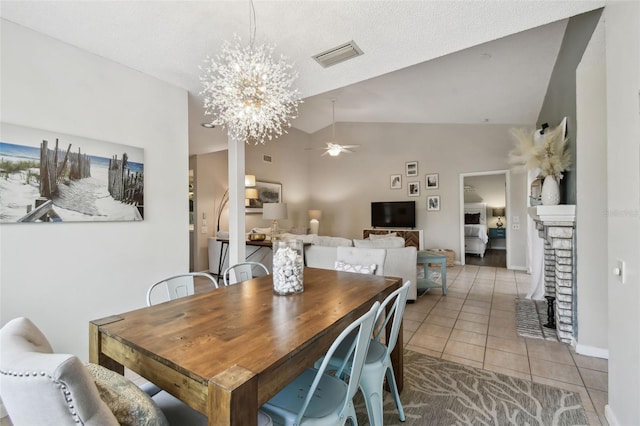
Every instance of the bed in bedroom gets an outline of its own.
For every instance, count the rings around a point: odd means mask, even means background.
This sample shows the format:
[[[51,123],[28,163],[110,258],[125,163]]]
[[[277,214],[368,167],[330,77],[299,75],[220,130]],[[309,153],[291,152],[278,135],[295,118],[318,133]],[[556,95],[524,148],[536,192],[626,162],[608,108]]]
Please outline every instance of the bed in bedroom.
[[[464,218],[465,222],[464,226],[465,244],[465,254],[475,254],[483,258],[487,247],[488,239],[486,221],[486,203],[466,203],[464,209]]]

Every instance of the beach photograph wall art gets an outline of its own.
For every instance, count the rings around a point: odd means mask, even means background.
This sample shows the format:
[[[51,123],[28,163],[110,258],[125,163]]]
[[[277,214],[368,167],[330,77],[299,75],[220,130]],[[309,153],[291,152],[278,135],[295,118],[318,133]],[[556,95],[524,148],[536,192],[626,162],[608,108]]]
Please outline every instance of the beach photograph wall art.
[[[144,150],[137,147],[0,122],[0,224],[11,223],[142,221],[144,216]]]

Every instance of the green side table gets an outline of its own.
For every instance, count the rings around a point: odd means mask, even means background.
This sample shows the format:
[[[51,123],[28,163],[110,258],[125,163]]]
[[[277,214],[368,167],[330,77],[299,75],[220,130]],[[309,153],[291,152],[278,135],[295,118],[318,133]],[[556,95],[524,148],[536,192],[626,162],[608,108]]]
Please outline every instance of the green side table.
[[[424,279],[417,279],[417,289],[442,288],[442,295],[446,295],[446,268],[447,256],[434,252],[426,250],[427,251],[418,251],[417,256],[417,263],[424,265],[425,277]],[[428,269],[429,267],[429,263],[436,263],[440,264],[441,279],[441,283],[436,282],[429,279]]]

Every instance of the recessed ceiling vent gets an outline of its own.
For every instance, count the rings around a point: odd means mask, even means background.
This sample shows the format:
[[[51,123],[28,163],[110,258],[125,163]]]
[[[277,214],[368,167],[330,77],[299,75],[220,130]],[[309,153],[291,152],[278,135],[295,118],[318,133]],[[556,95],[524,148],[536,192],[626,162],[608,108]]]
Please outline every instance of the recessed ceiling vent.
[[[316,55],[312,56],[321,66],[325,68],[361,55],[363,54],[362,50],[356,45],[354,41],[349,42],[325,51]]]

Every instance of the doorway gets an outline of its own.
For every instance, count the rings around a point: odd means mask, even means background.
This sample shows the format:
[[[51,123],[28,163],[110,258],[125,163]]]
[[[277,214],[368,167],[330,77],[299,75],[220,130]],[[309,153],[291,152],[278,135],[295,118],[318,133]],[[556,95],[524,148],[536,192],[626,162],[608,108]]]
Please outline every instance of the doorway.
[[[460,173],[460,265],[471,264],[487,266],[510,267],[509,255],[510,239],[508,228],[510,181],[510,175],[508,170]],[[475,222],[476,218],[468,212],[481,212],[478,225],[465,227],[465,217],[468,222]]]

